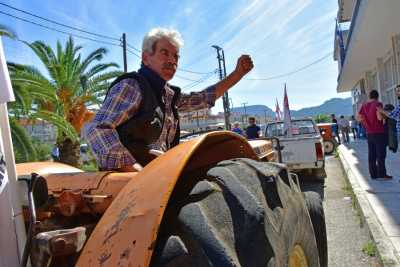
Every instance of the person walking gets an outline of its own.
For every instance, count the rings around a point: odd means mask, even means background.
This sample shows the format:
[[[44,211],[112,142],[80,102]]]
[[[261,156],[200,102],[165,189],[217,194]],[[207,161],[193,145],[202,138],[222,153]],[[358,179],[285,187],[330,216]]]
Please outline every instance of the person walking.
[[[341,115],[339,119],[338,124],[340,132],[342,135],[342,139],[344,143],[348,143],[349,141],[349,131],[350,125],[348,120],[342,115]]]
[[[341,140],[339,134],[339,129],[338,122],[335,116],[335,114],[331,114],[331,122],[333,123],[332,127],[332,131],[335,137],[337,137],[338,141],[338,144],[342,143],[341,142]]]
[[[395,145],[394,145],[397,149],[397,147],[400,142],[400,85],[397,85],[395,91],[396,94],[398,99],[398,105],[391,110],[379,109],[379,113],[385,118],[391,119],[396,121],[396,133],[397,141]]]
[[[359,139],[358,123],[354,116],[355,115],[352,115],[350,120],[349,122],[351,131],[353,135],[353,138],[354,140]]]
[[[385,161],[386,157],[386,135],[383,123],[383,121],[378,118],[378,110],[382,108],[382,103],[378,101],[379,97],[379,93],[375,90],[372,90],[369,95],[370,100],[362,105],[358,114],[358,118],[365,128],[367,136],[368,146],[368,161],[370,177],[373,179],[381,178],[384,179],[392,179],[392,177],[386,173]]]

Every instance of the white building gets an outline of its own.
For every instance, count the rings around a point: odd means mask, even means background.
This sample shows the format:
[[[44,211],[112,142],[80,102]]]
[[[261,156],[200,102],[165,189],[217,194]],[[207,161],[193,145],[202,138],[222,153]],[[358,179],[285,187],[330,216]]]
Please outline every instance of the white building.
[[[337,92],[351,92],[353,100],[353,108],[355,115],[363,102],[366,100],[370,91],[375,89],[379,92],[381,101],[385,104],[398,104],[394,91],[395,86],[400,83],[400,71],[399,67],[400,57],[400,0],[338,0],[339,8],[337,19],[339,27],[335,37],[334,52],[334,59],[338,61],[339,71],[337,88]],[[343,45],[343,49],[341,49],[341,39],[340,35],[342,35]]]

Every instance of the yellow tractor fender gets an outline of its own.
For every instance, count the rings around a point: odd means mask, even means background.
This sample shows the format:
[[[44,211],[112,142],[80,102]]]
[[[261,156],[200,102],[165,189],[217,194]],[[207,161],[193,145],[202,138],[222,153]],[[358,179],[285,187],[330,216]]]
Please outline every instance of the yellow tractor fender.
[[[154,160],[128,182],[108,208],[95,228],[83,249],[76,266],[82,267],[93,266],[139,266],[144,267],[149,266],[164,212],[177,182],[182,177],[182,173],[225,160],[235,158],[249,158],[257,160],[257,156],[248,142],[238,135],[227,131],[209,133],[192,140],[182,143]]]

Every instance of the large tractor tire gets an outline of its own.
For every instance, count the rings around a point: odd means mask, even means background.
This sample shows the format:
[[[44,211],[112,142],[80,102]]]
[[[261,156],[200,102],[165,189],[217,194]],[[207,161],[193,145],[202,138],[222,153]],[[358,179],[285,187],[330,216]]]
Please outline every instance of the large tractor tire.
[[[172,201],[167,208],[159,234],[152,260],[151,266],[247,266],[320,266],[317,246],[312,225],[302,193],[297,185],[288,176],[287,170],[280,165],[256,161],[248,159],[234,159],[220,162],[209,170],[203,179],[189,179],[185,181],[195,181],[186,197],[178,196],[183,193],[174,192]]]
[[[328,249],[326,228],[324,211],[323,206],[322,200],[319,194],[315,192],[309,191],[304,193],[307,207],[312,223],[317,243],[319,257],[320,267],[328,267]]]

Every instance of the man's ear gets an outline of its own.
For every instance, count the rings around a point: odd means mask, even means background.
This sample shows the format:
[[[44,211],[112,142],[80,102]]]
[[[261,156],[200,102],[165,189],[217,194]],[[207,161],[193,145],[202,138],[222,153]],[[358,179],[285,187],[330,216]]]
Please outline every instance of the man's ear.
[[[144,51],[142,51],[142,63],[147,66],[148,66],[148,60],[149,56],[150,56],[148,52]]]

